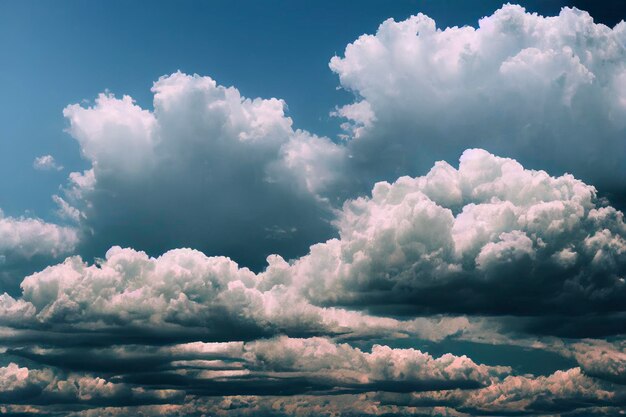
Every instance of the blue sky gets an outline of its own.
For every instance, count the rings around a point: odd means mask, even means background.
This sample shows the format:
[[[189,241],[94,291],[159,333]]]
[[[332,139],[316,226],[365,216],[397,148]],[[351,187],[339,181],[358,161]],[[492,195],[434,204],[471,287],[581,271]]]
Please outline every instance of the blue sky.
[[[0,1],[0,416],[162,416],[276,417],[367,416],[622,416],[626,401],[626,163],[626,7],[621,0],[521,1],[519,5],[490,0],[234,1]]]

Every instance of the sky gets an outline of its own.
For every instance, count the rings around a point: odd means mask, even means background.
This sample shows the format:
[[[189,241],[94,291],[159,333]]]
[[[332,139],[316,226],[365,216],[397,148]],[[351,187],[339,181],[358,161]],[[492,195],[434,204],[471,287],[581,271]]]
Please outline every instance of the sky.
[[[0,416],[248,416],[464,416],[493,415],[619,416],[626,406],[626,226],[622,212],[626,205],[626,11],[622,1],[433,1],[318,1],[230,2],[0,1],[0,178]]]

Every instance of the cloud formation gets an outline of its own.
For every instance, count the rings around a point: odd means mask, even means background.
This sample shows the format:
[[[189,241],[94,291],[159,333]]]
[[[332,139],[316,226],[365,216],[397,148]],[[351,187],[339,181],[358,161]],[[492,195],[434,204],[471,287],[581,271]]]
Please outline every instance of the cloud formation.
[[[115,247],[94,265],[88,265],[79,257],[70,257],[64,262],[27,277],[21,284],[22,298],[14,298],[6,294],[0,296],[0,324],[15,329],[4,336],[4,344],[35,337],[50,343],[66,343],[57,336],[66,332],[76,343],[84,338],[91,343],[128,343],[140,340],[162,343],[180,340],[249,340],[276,334],[301,335],[323,334],[352,337],[383,336],[397,334],[410,334],[433,340],[461,331],[469,326],[468,320],[449,318],[420,318],[409,321],[372,317],[362,313],[330,307],[314,306],[300,295],[292,282],[289,264],[276,255],[267,258],[270,264],[264,272],[258,275],[224,257],[208,257],[198,251],[187,249],[172,250],[157,258],[150,258],[143,252]]]
[[[267,269],[258,275],[224,257],[209,257],[197,251],[186,249],[172,250],[155,259],[132,249],[111,248],[104,259],[90,266],[77,256],[26,278],[22,283],[23,297],[15,299],[7,295],[3,300],[4,322],[51,326],[60,323],[77,328],[112,328],[132,325],[145,330],[165,326],[202,328],[204,337],[253,337],[284,332],[292,335],[325,332],[364,332],[367,328],[399,326],[397,321],[380,322],[357,313],[335,308],[344,306],[378,314],[407,315],[454,314],[519,316],[522,320],[517,325],[532,333],[549,333],[576,337],[623,333],[626,261],[626,227],[622,213],[597,201],[594,188],[570,176],[552,177],[542,171],[527,170],[515,161],[474,149],[462,154],[458,170],[444,162],[437,163],[425,177],[404,177],[392,184],[382,182],[375,185],[371,196],[346,202],[336,221],[340,237],[312,246],[309,254],[289,263],[277,255],[269,256]],[[410,331],[426,333],[424,323],[412,322]],[[221,329],[228,329],[229,334],[220,334]]]
[[[13,293],[18,289],[21,281],[25,276],[44,266],[48,263],[56,260],[73,252],[78,244],[78,234],[75,229],[45,222],[36,218],[20,217],[18,218],[7,216],[0,209],[0,292],[7,291]]]
[[[626,345],[626,225],[623,214],[600,195],[623,188],[626,123],[626,23],[612,29],[594,23],[588,14],[571,8],[547,19],[510,4],[479,22],[479,26],[438,30],[433,20],[421,14],[401,22],[385,21],[375,35],[363,35],[329,63],[344,88],[354,92],[356,101],[335,110],[346,132],[337,142],[293,127],[283,100],[244,97],[236,88],[220,86],[212,78],[176,72],[153,83],[153,107],[141,107],[130,96],[99,95],[91,106],[70,105],[62,112],[89,168],[69,174],[66,186],[53,196],[60,217],[73,227],[0,215],[0,356],[0,415],[143,416],[326,416],[619,415],[626,405]],[[61,170],[51,155],[36,158],[35,169]]]
[[[546,376],[512,375],[512,368],[478,365],[467,357],[448,354],[436,358],[414,349],[397,349],[376,345],[367,351],[319,337],[300,339],[280,337],[251,342],[202,343],[198,342],[160,347],[120,346],[86,351],[85,364],[97,364],[96,357],[117,358],[129,363],[144,363],[143,368],[130,368],[122,363],[107,369],[109,377],[103,378],[90,371],[63,371],[49,366],[31,369],[12,363],[0,369],[3,379],[0,394],[7,404],[60,404],[67,402],[98,407],[140,406],[134,412],[127,409],[107,410],[93,408],[94,413],[110,412],[114,415],[149,415],[167,410],[175,416],[208,410],[219,415],[251,415],[269,407],[279,415],[318,415],[328,413],[351,414],[349,399],[369,404],[358,412],[367,415],[404,415],[411,412],[437,415],[446,410],[454,415],[490,414],[564,412],[595,407],[618,407],[624,404],[626,392],[623,388],[584,375],[578,367]],[[37,355],[21,355],[38,360],[55,355],[50,350],[36,349]],[[219,402],[239,403],[239,406],[222,408]],[[144,407],[159,403],[169,403],[163,407]],[[270,405],[282,403],[278,410]],[[310,398],[308,405],[303,403],[304,398]],[[275,397],[278,392],[287,397]],[[314,394],[318,397],[301,397]]]
[[[175,73],[159,79],[153,86],[154,110],[142,109],[128,95],[119,99],[109,94],[100,94],[91,108],[72,104],[63,111],[69,123],[68,132],[76,139],[84,156],[93,165],[89,171],[71,174],[64,201],[68,202],[87,231],[84,251],[93,257],[115,244],[126,245],[157,253],[176,247],[193,247],[210,254],[228,255],[249,266],[259,266],[267,255],[278,251],[288,257],[303,254],[309,243],[326,238],[331,232],[329,206],[320,195],[343,160],[343,150],[327,139],[292,129],[292,121],[285,113],[285,102],[277,99],[244,98],[236,88],[219,86],[212,78]]]
[[[54,171],[59,171],[63,170],[63,166],[58,164],[52,155],[45,155],[34,158],[36,159],[33,162],[33,167],[38,170],[47,171],[56,170]]]
[[[553,177],[544,172],[524,169],[516,160],[497,157],[483,150],[464,151],[457,170],[445,162],[438,162],[424,177],[403,177],[392,183],[382,182],[375,185],[371,196],[346,202],[337,220],[340,237],[312,247],[311,254],[296,261],[293,266],[294,281],[312,302],[324,305],[348,305],[380,312],[493,314],[531,316],[567,315],[571,318],[597,313],[623,315],[626,292],[626,227],[622,213],[609,206],[602,206],[595,196],[595,189],[569,175]],[[618,320],[613,331],[620,333],[625,330]]]
[[[493,14],[479,20],[477,27],[437,28],[435,20],[421,14],[399,22],[390,19],[382,23],[375,34],[363,35],[347,46],[343,55],[330,60],[330,69],[338,75],[342,87],[356,95],[355,103],[337,109],[336,114],[344,118],[351,164],[365,188],[380,179],[393,180],[399,176],[420,174],[435,159],[451,160],[465,148],[480,147],[504,156],[510,156],[531,167],[547,169],[553,172],[572,172],[578,177],[597,185],[604,191],[621,192],[626,180],[626,171],[622,162],[626,154],[624,139],[626,114],[626,24],[622,22],[613,28],[595,23],[589,13],[565,7],[558,16],[545,17],[532,13],[517,5],[506,5]]]
[[[264,410],[269,395],[368,395],[369,406],[360,411],[366,415],[442,414],[463,415],[510,413],[578,412],[585,409],[610,413],[624,404],[622,344],[625,290],[626,228],[622,213],[596,199],[596,189],[569,175],[553,177],[542,171],[527,170],[514,159],[501,158],[479,149],[469,149],[462,154],[457,168],[439,161],[425,176],[375,184],[371,196],[347,201],[337,216],[338,237],[312,246],[308,254],[290,262],[277,255],[268,256],[266,270],[256,273],[225,257],[208,256],[193,249],[173,249],[156,258],[134,249],[114,247],[91,265],[77,255],[23,279],[21,297],[0,295],[0,331],[4,352],[11,361],[5,368],[7,386],[2,394],[17,414],[25,403],[49,408],[64,402],[79,404],[99,413],[190,413],[189,407],[222,409],[209,395],[234,402],[233,396],[255,396],[253,403],[224,411],[224,415],[246,415]],[[363,349],[357,345],[375,338],[393,344],[404,338],[440,343],[450,339],[516,345],[556,352],[580,365],[548,376],[521,374],[506,364],[479,364],[467,357],[450,354],[435,357],[420,350],[373,343]],[[300,410],[303,416],[323,412],[348,413],[348,400],[333,396],[322,404]],[[613,343],[590,339],[572,343],[558,337],[596,337],[598,330],[614,337]],[[277,397],[285,415],[303,400]],[[73,387],[70,391],[54,391],[59,384]],[[90,186],[87,175],[76,177]]]

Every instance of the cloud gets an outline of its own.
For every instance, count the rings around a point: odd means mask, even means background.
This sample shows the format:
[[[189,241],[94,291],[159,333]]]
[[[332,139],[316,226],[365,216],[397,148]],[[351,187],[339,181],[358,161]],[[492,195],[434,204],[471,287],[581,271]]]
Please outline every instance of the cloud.
[[[292,129],[292,121],[285,113],[285,102],[277,99],[247,99],[236,88],[220,86],[209,77],[191,76],[179,72],[159,79],[153,86],[154,110],[143,109],[127,95],[119,99],[110,94],[100,94],[93,105],[86,108],[76,104],[65,107],[64,114],[69,123],[68,131],[77,141],[83,155],[93,167],[83,173],[71,173],[64,200],[74,209],[72,217],[80,219],[87,232],[83,252],[94,256],[116,243],[158,253],[176,247],[193,247],[210,254],[228,255],[249,266],[258,267],[269,254],[277,252],[289,257],[303,254],[310,243],[327,238],[332,232],[330,206],[321,194],[335,176],[331,173],[343,164],[345,150],[328,139]]]
[[[22,217],[18,218],[7,216],[0,210],[0,291],[15,292],[24,276],[28,275],[38,268],[43,268],[47,263],[52,262],[73,251],[78,243],[78,234],[75,229],[45,222],[39,219]]]
[[[438,317],[401,321],[392,318],[372,317],[362,313],[335,308],[314,306],[299,294],[291,280],[289,264],[276,254],[268,258],[269,265],[265,271],[258,275],[224,257],[208,257],[198,251],[187,249],[172,250],[157,258],[151,258],[142,252],[114,247],[108,251],[105,258],[90,266],[77,256],[67,258],[63,263],[49,267],[24,279],[21,298],[14,298],[6,294],[0,296],[0,324],[15,330],[3,336],[5,344],[32,338],[63,345],[68,341],[57,335],[67,333],[77,345],[80,340],[92,344],[126,343],[151,341],[161,343],[184,340],[248,340],[276,334],[303,335],[327,334],[350,338],[412,334],[431,340],[439,340],[467,328],[470,323],[466,319]]]
[[[544,172],[524,169],[516,160],[497,157],[483,150],[464,151],[457,170],[445,162],[438,162],[424,177],[403,177],[392,183],[382,182],[375,185],[372,195],[347,202],[337,220],[340,237],[312,247],[310,254],[295,261],[292,268],[295,282],[310,301],[324,305],[348,305],[388,314],[447,313],[554,316],[565,315],[572,319],[590,314],[603,314],[602,321],[612,314],[623,314],[623,300],[626,294],[626,226],[621,212],[597,202],[595,189],[569,175],[553,177]],[[623,326],[616,324],[614,332],[624,332]],[[588,322],[588,332],[594,327]]]
[[[377,183],[370,196],[347,201],[335,221],[340,237],[312,246],[309,254],[290,262],[277,255],[267,257],[268,267],[258,274],[225,257],[212,257],[191,249],[174,249],[154,258],[138,250],[114,247],[91,265],[77,255],[23,279],[21,297],[0,296],[0,332],[5,353],[14,363],[12,374],[23,375],[21,360],[49,367],[58,378],[103,378],[102,384],[114,383],[121,394],[95,401],[91,405],[149,404],[156,400],[150,393],[137,400],[132,391],[175,390],[168,395],[199,408],[204,396],[332,394],[388,391],[396,396],[379,396],[370,413],[411,414],[437,406],[446,414],[570,412],[591,407],[609,412],[625,403],[621,385],[624,286],[626,226],[621,212],[599,202],[595,189],[570,175],[552,177],[542,171],[527,170],[515,160],[497,157],[481,149],[470,149],[461,156],[458,169],[439,161],[425,176]],[[436,358],[420,350],[373,343],[367,349],[339,341],[360,342],[373,338],[396,342],[408,336],[438,342],[453,338],[544,349],[575,359],[581,366],[547,376],[520,375],[511,367],[481,365],[464,356],[446,354]],[[529,339],[535,334],[576,337],[593,335],[599,327],[618,340],[612,345],[586,339],[572,345],[556,337]],[[8,396],[20,398],[35,389],[30,382],[22,382],[18,390],[7,389]],[[89,172],[75,178],[90,187]],[[163,399],[178,412],[188,409]],[[34,386],[44,394],[49,382]],[[45,400],[23,400],[37,405]]]
[[[586,340],[573,345],[573,354],[583,370],[586,374],[617,383],[626,384],[626,341],[622,340],[614,343],[600,340]]]
[[[64,404],[121,405],[160,403],[180,400],[181,396],[172,390],[152,390],[136,389],[122,383],[114,383],[102,378],[77,374],[64,375],[51,368],[29,369],[12,362],[0,368],[0,400],[5,404]]]
[[[383,404],[395,404],[415,407],[431,405],[451,407],[468,415],[536,415],[554,413],[567,416],[569,412],[586,412],[590,415],[596,415],[593,411],[598,410],[597,415],[603,415],[603,411],[614,412],[624,405],[626,398],[626,390],[584,375],[578,367],[563,371],[559,371],[547,376],[509,376],[487,387],[476,390],[464,391],[441,391],[433,393],[395,394],[381,394],[379,398]]]
[[[499,377],[511,373],[510,367],[478,365],[467,357],[446,354],[438,358],[414,349],[397,349],[375,344],[368,353],[345,343],[337,343],[327,338],[317,337],[303,339],[283,337],[245,343],[239,342],[210,343],[194,342],[157,348],[146,346],[119,346],[95,349],[91,348],[48,349],[36,348],[8,351],[13,356],[54,366],[62,364],[73,371],[106,374],[115,373],[115,382],[143,386],[147,391],[166,386],[198,395],[252,394],[260,395],[309,393],[319,391],[334,393],[375,391],[404,392],[427,391],[439,389],[471,389],[489,385]]]
[[[381,179],[394,180],[399,176],[420,174],[435,159],[451,160],[465,148],[480,147],[505,156],[510,156],[531,167],[547,169],[552,172],[573,172],[576,176],[599,186],[601,190],[618,193],[622,191],[626,180],[626,171],[623,164],[626,102],[626,75],[625,56],[626,24],[622,22],[612,29],[593,22],[591,15],[576,9],[564,8],[558,16],[545,17],[527,12],[518,5],[506,5],[492,15],[482,18],[476,27],[437,28],[434,20],[420,13],[400,22],[389,19],[382,23],[375,34],[361,36],[346,47],[343,56],[335,56],[330,62],[330,69],[337,74],[342,87],[354,93],[356,102],[337,109],[335,114],[344,118],[352,171],[365,191],[370,184]]]
[[[384,182],[375,185],[371,196],[346,202],[336,221],[340,237],[312,246],[309,254],[289,263],[277,255],[268,257],[269,266],[258,275],[224,257],[209,257],[197,251],[186,249],[172,250],[155,259],[135,250],[115,247],[108,251],[105,259],[90,266],[77,256],[24,279],[22,299],[4,298],[5,311],[32,311],[32,316],[19,318],[7,313],[4,321],[30,323],[34,326],[62,324],[79,328],[110,328],[132,326],[146,330],[152,328],[203,328],[205,338],[255,337],[283,332],[294,336],[319,332],[342,333],[379,332],[384,327],[398,331],[399,321],[377,321],[369,316],[336,308],[344,306],[385,315],[415,316],[438,314],[503,315],[519,317],[523,320],[506,322],[532,333],[594,337],[600,321],[605,334],[623,334],[623,299],[626,294],[626,227],[622,213],[597,201],[594,188],[568,175],[552,177],[542,171],[527,170],[515,161],[474,149],[463,153],[458,169],[439,161],[425,177],[404,177],[392,184]],[[405,330],[422,335],[428,334],[428,321],[405,323]],[[463,329],[454,323],[452,333]]]
[[[38,170],[47,171],[53,171],[51,170],[59,171],[63,170],[63,166],[57,163],[53,156],[49,155],[44,155],[35,158],[33,162],[33,167]]]
[[[339,415],[352,416],[356,415],[379,416],[460,416],[483,415],[606,415],[617,416],[624,403],[624,391],[597,381],[583,375],[577,367],[566,371],[559,371],[547,376],[509,376],[486,387],[474,390],[452,390],[406,393],[374,392],[369,393],[329,395],[325,394],[302,394],[286,396],[267,395],[188,396],[183,404],[172,404],[134,407],[92,408],[72,414],[77,416],[164,415],[180,416],[209,414],[220,416],[242,416],[259,415],[282,416],[326,416]]]
[[[282,99],[245,98],[236,88],[220,86],[212,78],[176,72],[153,83],[153,106],[139,106],[130,96],[99,95],[91,106],[73,104],[64,109],[69,131],[90,166],[84,171],[70,173],[65,187],[54,198],[60,216],[75,226],[52,225],[37,219],[0,217],[0,253],[8,291],[0,297],[0,415],[120,415],[313,416],[362,415],[409,416],[530,415],[618,415],[626,404],[624,342],[626,311],[626,224],[622,213],[597,195],[621,189],[626,178],[623,166],[626,106],[625,23],[611,29],[594,23],[586,13],[565,8],[558,17],[544,18],[509,4],[472,27],[437,29],[434,21],[420,14],[403,22],[385,21],[376,34],[362,36],[329,64],[344,88],[355,93],[355,102],[334,110],[345,131],[339,142],[294,128]],[[49,154],[34,160],[36,169],[62,169]],[[523,361],[557,359],[538,374]],[[38,269],[16,287],[25,266]],[[536,351],[513,361],[511,352]],[[465,149],[457,167],[450,164]]]

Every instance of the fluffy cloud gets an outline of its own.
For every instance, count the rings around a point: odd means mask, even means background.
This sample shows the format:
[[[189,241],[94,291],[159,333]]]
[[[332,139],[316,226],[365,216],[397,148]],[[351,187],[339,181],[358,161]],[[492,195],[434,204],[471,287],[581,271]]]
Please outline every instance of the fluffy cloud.
[[[52,155],[44,155],[36,158],[33,162],[33,167],[38,170],[47,171],[53,170],[60,171],[63,169],[63,166],[59,165],[56,161]]]
[[[33,336],[51,343],[65,343],[54,336],[64,332],[70,333],[76,342],[84,333],[91,343],[127,342],[139,339],[164,341],[183,340],[247,340],[279,333],[294,335],[327,334],[357,337],[410,334],[435,341],[470,327],[468,320],[456,318],[419,318],[409,321],[372,317],[358,312],[314,306],[301,296],[292,282],[289,264],[277,255],[271,256],[266,270],[258,275],[224,257],[208,257],[198,251],[187,249],[172,250],[157,258],[151,258],[142,252],[114,247],[108,251],[105,258],[90,266],[77,256],[28,277],[20,284],[24,295],[17,299],[5,294],[0,296],[0,325],[17,329],[4,335],[4,343],[25,338],[34,331],[45,330]]]
[[[528,13],[520,6],[506,5],[493,14],[480,20],[476,28],[468,26],[439,29],[431,18],[421,14],[400,22],[390,19],[381,24],[375,35],[363,35],[347,46],[343,57],[335,56],[329,66],[339,77],[341,86],[355,93],[355,103],[339,108],[335,113],[346,119],[345,127],[349,138],[350,164],[366,186],[382,179],[393,180],[401,175],[422,173],[434,158],[449,160],[466,148],[481,147],[500,154],[513,157],[532,167],[548,168],[554,172],[568,171],[599,186],[603,191],[621,191],[626,180],[624,139],[626,114],[626,24],[622,22],[612,29],[594,22],[589,13],[565,7],[557,17],[545,17]]]
[[[0,292],[8,291],[15,292],[24,276],[31,273],[36,269],[44,267],[48,262],[56,260],[62,256],[72,252],[78,244],[78,235],[75,229],[45,222],[39,219],[22,217],[18,218],[5,216],[0,209]]]
[[[483,150],[468,150],[462,155],[458,170],[444,162],[437,163],[426,176],[414,178],[404,177],[391,184],[384,182],[376,184],[370,197],[347,201],[337,221],[340,237],[312,247],[311,254],[296,261],[293,266],[294,281],[308,298],[319,304],[363,306],[372,310],[399,312],[452,312],[519,315],[552,314],[583,315],[589,313],[622,314],[626,287],[626,226],[621,212],[597,202],[594,188],[568,175],[553,177],[542,171],[527,170],[514,160],[496,157]],[[618,322],[614,331],[623,331]]]
[[[64,110],[69,130],[90,165],[84,172],[71,172],[66,187],[54,198],[60,216],[75,223],[82,240],[77,255],[24,278],[19,296],[13,285],[0,301],[0,415],[154,415],[279,416],[398,415],[451,416],[528,414],[618,415],[626,404],[624,342],[626,311],[626,226],[622,213],[597,196],[597,189],[575,178],[591,179],[603,191],[616,190],[626,179],[623,167],[626,106],[625,24],[611,29],[594,23],[586,13],[565,8],[558,17],[544,18],[509,5],[471,27],[437,30],[433,21],[424,15],[383,23],[375,36],[362,36],[330,63],[344,87],[356,93],[356,102],[335,110],[347,132],[341,144],[292,127],[283,100],[249,99],[207,77],[174,73],[155,82],[153,108],[142,108],[129,97],[101,94],[90,108],[72,104]],[[75,251],[79,241],[77,230],[30,219],[0,217],[0,257],[14,277],[13,265],[58,257]],[[434,158],[449,161],[474,145],[514,157],[529,167],[544,167],[554,174],[568,169],[577,175],[552,176],[477,148],[465,151],[457,168],[442,160],[421,177]],[[558,358],[539,376],[523,362],[535,358]],[[545,350],[512,360],[497,345],[518,351]],[[50,155],[36,159],[35,168],[57,169]],[[467,347],[475,361],[458,353]],[[610,336],[608,340],[577,338]]]
[[[247,265],[259,266],[268,254],[278,252],[289,258],[303,253],[310,243],[326,238],[331,233],[329,205],[320,195],[334,177],[332,173],[343,164],[345,150],[326,139],[292,129],[292,120],[285,115],[285,103],[277,99],[247,99],[236,88],[219,86],[210,78],[176,73],[159,79],[153,86],[154,110],[142,109],[128,95],[119,99],[109,94],[101,94],[92,107],[68,106],[63,112],[69,123],[68,132],[76,139],[84,156],[93,166],[86,173],[71,173],[65,196],[73,208],[74,218],[80,220],[89,232],[83,251],[95,256],[115,244],[127,245],[157,253],[176,247],[193,247],[211,254],[228,255]]]
[[[4,367],[0,367],[0,401],[6,404],[17,403],[36,404],[79,403],[97,405],[124,405],[160,403],[175,401],[181,398],[175,391],[157,389],[148,391],[143,389],[134,389],[130,386],[120,383],[113,383],[102,378],[78,374],[63,375],[50,368],[32,369],[22,367],[12,362]]]
[[[129,384],[138,384],[149,389],[166,385],[205,395],[245,394],[300,393],[323,391],[338,393],[371,391],[410,392],[443,389],[467,389],[483,387],[511,372],[510,367],[478,365],[467,357],[446,354],[438,358],[414,349],[397,349],[375,344],[368,353],[345,343],[337,343],[327,338],[316,337],[305,339],[283,337],[246,343],[240,342],[208,343],[194,342],[164,347],[130,346],[90,349],[45,349],[37,348],[13,350],[9,354],[54,366],[61,365],[81,371],[115,373],[115,380]]]
[[[345,305],[387,314],[488,314],[524,316],[517,325],[532,332],[592,336],[598,319],[603,322],[600,330],[608,334],[623,333],[626,261],[626,226],[621,212],[597,202],[594,188],[570,176],[552,177],[542,171],[527,170],[514,160],[496,157],[483,150],[468,150],[462,155],[458,170],[444,162],[437,163],[426,176],[414,178],[404,177],[392,184],[382,182],[375,185],[371,197],[347,201],[336,222],[341,237],[312,246],[309,254],[289,264],[278,256],[269,256],[267,269],[258,275],[224,257],[208,257],[200,252],[186,249],[173,250],[156,259],[130,249],[112,248],[104,259],[90,266],[76,256],[23,280],[23,298],[3,297],[3,323],[32,323],[33,329],[43,324],[87,328],[137,327],[147,329],[170,325],[183,330],[202,328],[206,337],[250,337],[286,332],[291,335],[316,333],[371,332],[385,327],[397,332],[401,325],[393,319],[378,319],[336,308]],[[406,332],[428,334],[428,322],[404,322]],[[463,329],[465,324],[452,322],[450,334]]]

